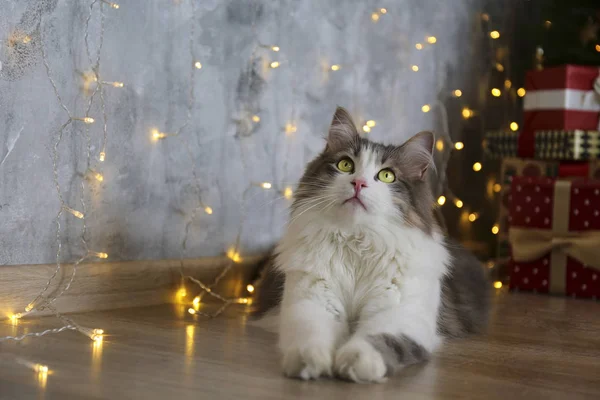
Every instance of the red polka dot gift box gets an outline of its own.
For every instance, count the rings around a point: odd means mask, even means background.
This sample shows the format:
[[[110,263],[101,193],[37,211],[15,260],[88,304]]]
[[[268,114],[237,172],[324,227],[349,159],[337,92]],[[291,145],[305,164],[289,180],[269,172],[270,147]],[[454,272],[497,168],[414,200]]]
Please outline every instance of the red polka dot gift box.
[[[515,290],[532,291],[543,293],[562,294],[574,297],[600,299],[600,180],[577,179],[567,180],[539,177],[513,177],[511,187],[509,240],[511,245],[511,259],[509,263],[510,288]]]

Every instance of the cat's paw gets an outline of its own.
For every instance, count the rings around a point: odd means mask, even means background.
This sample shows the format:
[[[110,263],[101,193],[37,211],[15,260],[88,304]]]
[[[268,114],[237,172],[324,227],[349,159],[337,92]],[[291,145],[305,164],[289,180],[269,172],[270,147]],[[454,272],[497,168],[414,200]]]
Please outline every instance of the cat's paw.
[[[386,380],[387,367],[381,354],[369,343],[362,339],[351,339],[336,352],[335,359],[335,372],[342,378],[359,383],[375,383],[382,382]]]
[[[323,346],[307,346],[303,347],[295,347],[284,351],[283,358],[283,371],[286,376],[293,378],[299,378],[305,380],[316,379],[322,376],[331,376],[333,360],[331,349],[326,348]]]

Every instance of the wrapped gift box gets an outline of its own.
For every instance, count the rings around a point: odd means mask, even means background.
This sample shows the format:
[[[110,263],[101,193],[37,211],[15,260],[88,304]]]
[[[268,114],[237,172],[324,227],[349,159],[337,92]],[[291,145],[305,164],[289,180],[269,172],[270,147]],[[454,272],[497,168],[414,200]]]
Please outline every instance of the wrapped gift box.
[[[527,72],[525,87],[527,91],[524,100],[524,117],[523,130],[519,136],[519,156],[532,158],[535,154],[535,131],[552,130],[598,130],[600,103],[597,92],[600,92],[600,83],[596,82],[600,71],[598,67],[570,65]]]
[[[511,246],[511,260],[509,264],[510,285],[512,289],[558,294],[596,299],[600,297],[600,181],[583,179],[567,180],[538,177],[514,177],[511,184],[510,221],[509,235]]]
[[[534,158],[543,160],[568,161],[573,161],[590,160],[600,158],[600,132],[596,131],[576,130],[543,130],[534,132]],[[487,156],[495,159],[507,157],[516,157],[518,153],[519,133],[510,131],[494,131],[485,133],[484,148]]]

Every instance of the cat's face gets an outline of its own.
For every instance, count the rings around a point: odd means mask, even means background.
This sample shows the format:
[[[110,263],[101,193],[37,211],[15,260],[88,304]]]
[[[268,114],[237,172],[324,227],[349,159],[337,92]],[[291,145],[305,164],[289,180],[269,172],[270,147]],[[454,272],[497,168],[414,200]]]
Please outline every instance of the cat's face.
[[[344,109],[338,108],[331,125],[325,150],[314,160],[308,166],[298,188],[292,210],[292,219],[301,217],[304,213],[313,218],[320,216],[343,224],[377,224],[383,219],[405,223],[429,230],[432,223],[432,197],[426,181],[426,172],[432,161],[433,135],[429,132],[421,132],[401,146],[386,146],[360,137],[349,115]]]

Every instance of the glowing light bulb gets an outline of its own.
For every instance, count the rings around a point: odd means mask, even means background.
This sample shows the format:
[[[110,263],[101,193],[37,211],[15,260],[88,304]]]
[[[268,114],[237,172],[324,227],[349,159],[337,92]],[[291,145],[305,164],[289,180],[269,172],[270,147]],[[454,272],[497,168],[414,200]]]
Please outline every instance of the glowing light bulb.
[[[103,252],[99,252],[89,251],[89,254],[94,256],[98,258],[104,259],[108,258],[108,254]]]
[[[273,46],[272,45],[271,50],[275,52],[279,52],[280,51],[280,47],[278,46]]]
[[[270,63],[270,67],[273,69],[278,68],[280,66],[280,62],[276,61],[274,61]]]
[[[368,120],[367,122],[366,120],[366,125],[371,128],[376,126],[376,121],[372,120]]]
[[[495,97],[499,97],[501,96],[501,92],[500,89],[496,88],[492,88],[491,90],[491,94]]]
[[[600,52],[600,44],[596,44],[598,45],[595,45],[595,50],[598,52]]]
[[[548,29],[551,27],[552,23],[551,21],[547,20],[544,22],[544,26]]]
[[[504,83],[504,85],[506,89],[510,89],[512,86],[512,82],[508,79],[506,79]]]
[[[153,140],[157,140],[165,138],[168,135],[164,133],[159,131],[158,129],[153,129],[152,128],[151,133]]]
[[[102,182],[104,179],[103,175],[101,173],[97,172],[92,172],[92,173],[94,177],[97,181]]]
[[[297,126],[293,123],[287,123],[285,126],[285,131],[287,135],[291,135],[289,134],[294,133],[297,131]]]
[[[197,69],[201,69],[202,67],[202,65],[200,61],[196,61],[194,64],[194,67]]]
[[[272,184],[268,182],[264,182],[260,184],[263,189],[270,189],[272,188]]]
[[[496,224],[491,228],[491,232],[495,235],[499,233],[499,228],[498,224]]]
[[[8,317],[12,320],[11,321],[15,322],[17,320],[22,318],[22,314],[21,313],[17,313],[15,314],[9,316],[11,317]]]
[[[416,43],[415,46],[416,49],[419,50],[423,49],[423,45],[420,43]]]
[[[436,141],[436,149],[439,151],[443,151],[444,147],[444,142],[441,138]]]
[[[249,302],[248,298],[239,298],[235,301],[239,304],[248,304]]]
[[[493,185],[493,191],[497,193],[501,191],[502,187],[500,184],[497,183]]]
[[[462,96],[462,91],[458,89],[457,89],[453,91],[453,95],[458,98]]]
[[[25,309],[26,312],[30,312],[33,308],[35,306],[31,303],[27,305]]]
[[[417,72],[419,71],[419,67],[416,65],[412,65],[411,67],[412,71]]]
[[[122,82],[112,82],[112,86],[116,88],[122,88],[124,87],[124,83]]]
[[[475,162],[472,167],[475,172],[477,172],[481,170],[482,168],[482,164],[479,162]]]
[[[494,30],[495,31],[491,31],[489,34],[492,39],[498,39],[500,37],[500,33],[498,31]]]
[[[455,200],[454,198],[454,203],[457,208],[462,208],[464,204],[461,199],[456,198]]]
[[[261,119],[260,118],[258,115],[254,115],[253,117],[252,115],[252,121],[258,123],[256,122],[260,122]]]
[[[510,125],[510,129],[513,131],[517,131],[519,127],[518,123],[514,122],[511,122]]]
[[[196,296],[193,300],[192,302],[194,306],[195,306],[199,305],[200,301],[201,300],[199,296]]]
[[[331,70],[334,71],[338,71],[340,69],[340,65],[335,64],[331,66]]]
[[[32,39],[29,35],[25,35],[22,40],[22,41],[24,44],[28,44]]]
[[[439,196],[439,199],[438,197],[437,202],[440,206],[445,204],[446,200],[446,197],[442,195],[443,196]]]
[[[462,150],[464,147],[464,143],[462,142],[455,142],[454,146],[456,150]]]
[[[103,151],[99,153],[99,161],[103,162],[104,160],[105,162],[106,153]]]
[[[503,285],[501,281],[495,281],[493,285],[494,287],[494,288],[498,289],[502,288]]]
[[[283,194],[284,198],[290,200],[293,196],[293,192],[291,187],[286,187]]]
[[[253,293],[255,289],[253,285],[252,284],[248,284],[246,288],[249,293]]]
[[[241,262],[241,258],[238,252],[236,252],[234,248],[230,248],[227,252],[227,257],[229,258],[236,263],[237,263]]]
[[[368,125],[364,125],[362,128],[365,133],[369,133],[371,130],[371,129]]]
[[[387,9],[385,8],[380,8],[380,12],[381,14],[385,14],[387,13]]]
[[[426,105],[423,105],[421,109],[423,113],[425,113],[429,112],[431,108],[430,107],[428,104],[424,104]]]
[[[37,372],[46,374],[49,370],[48,366],[40,364],[36,364],[34,367],[34,370]]]
[[[94,328],[93,333],[97,335],[101,335],[104,334],[104,330],[102,329],[95,329]]]
[[[371,15],[371,19],[375,22],[377,22],[378,21],[380,17],[378,13],[374,12]]]
[[[462,115],[464,119],[469,119],[469,118],[473,117],[474,113],[475,112],[467,107],[464,107],[462,110]]]
[[[192,315],[196,314],[196,310],[193,308],[188,308],[188,313],[192,314]]]
[[[484,12],[481,16],[482,20],[487,21],[489,21],[489,14],[485,13]]]
[[[495,66],[497,70],[497,71],[502,72],[504,71],[504,66],[502,64],[498,63],[497,62]]]
[[[479,214],[477,213],[470,213],[468,216],[468,220],[471,222],[473,222],[477,220],[479,216]]]
[[[427,42],[431,44],[435,44],[437,42],[437,38],[434,36],[428,36],[427,38]]]
[[[82,120],[87,124],[91,124],[95,122],[94,118],[89,117],[86,117]]]
[[[523,88],[519,88],[517,91],[517,95],[520,97],[524,97],[526,93],[526,90]]]
[[[204,209],[205,213],[209,215],[211,215],[213,213],[213,209],[211,207],[207,206]]]
[[[77,218],[82,219],[84,218],[84,214],[79,211],[78,211],[66,206],[63,207],[63,208]]]

